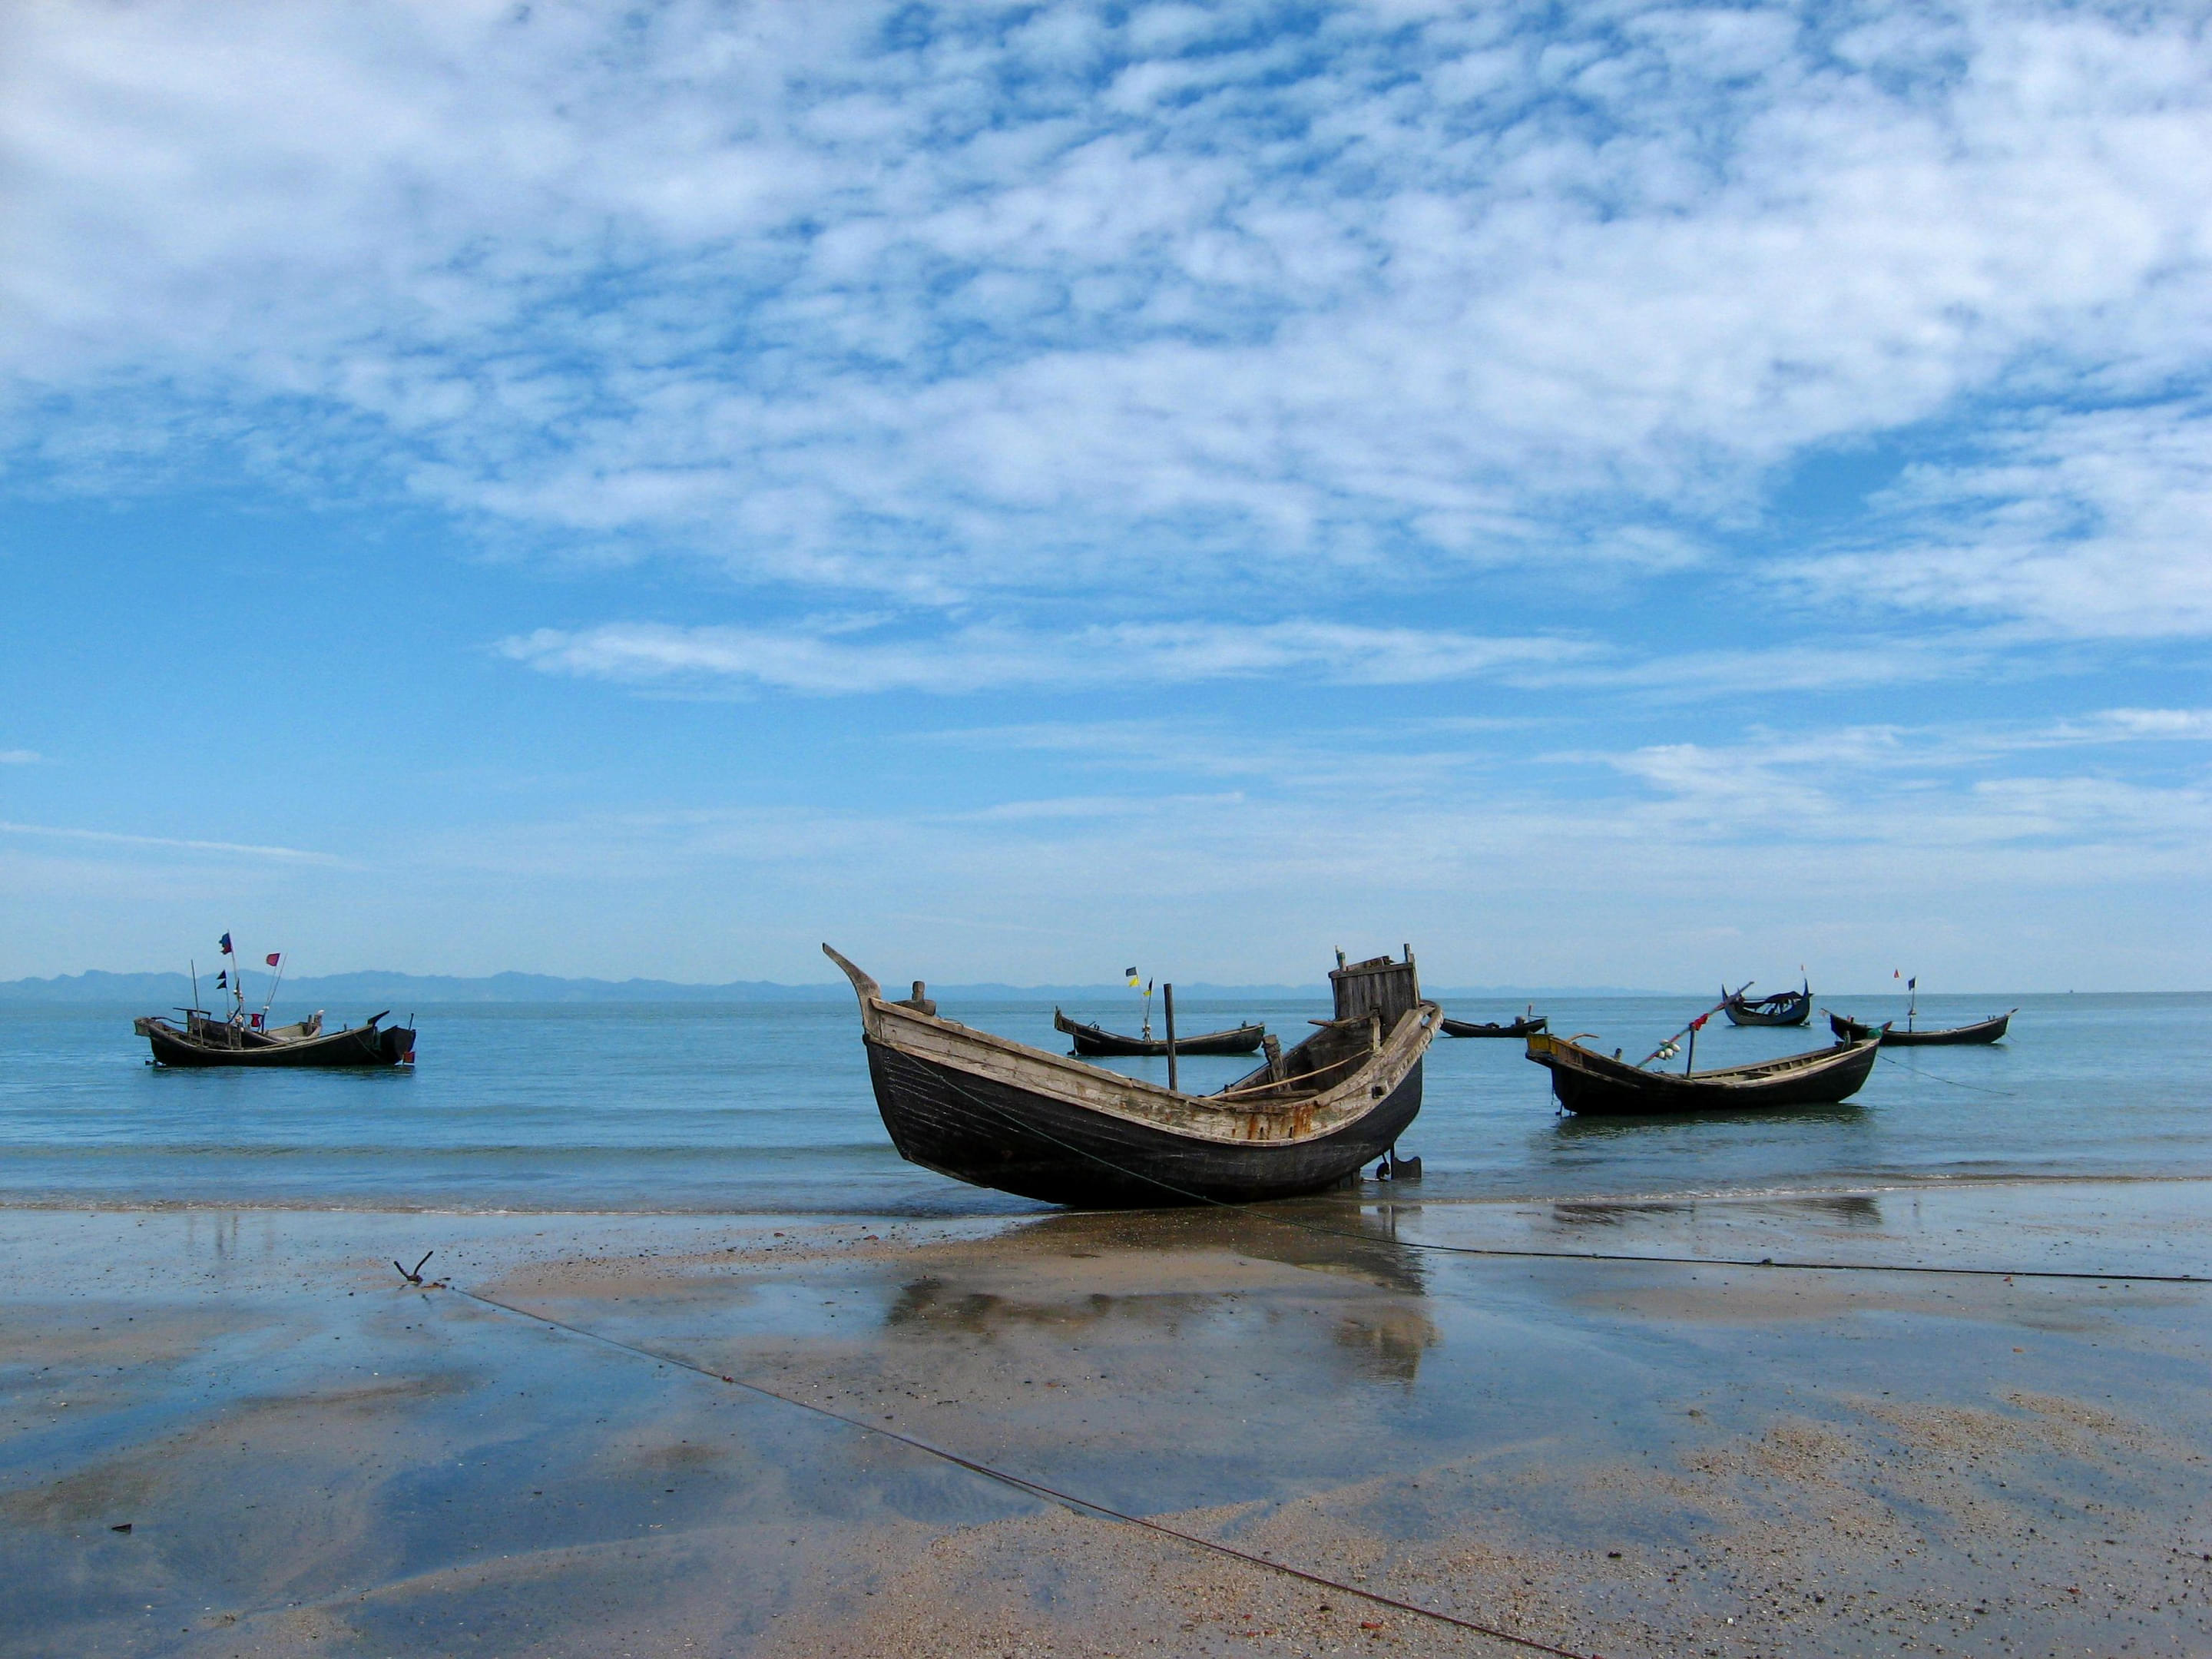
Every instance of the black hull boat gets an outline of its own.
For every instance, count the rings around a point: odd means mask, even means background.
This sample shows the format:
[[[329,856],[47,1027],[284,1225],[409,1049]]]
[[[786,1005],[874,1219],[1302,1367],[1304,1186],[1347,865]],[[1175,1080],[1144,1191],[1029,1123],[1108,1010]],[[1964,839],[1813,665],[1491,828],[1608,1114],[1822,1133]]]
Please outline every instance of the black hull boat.
[[[1333,972],[1337,1017],[1288,1052],[1272,1043],[1260,1068],[1214,1095],[1188,1095],[990,1035],[884,999],[877,981],[825,944],[823,950],[850,977],[860,1001],[871,1079],[884,1121],[902,1157],[953,1178],[1053,1203],[1090,1207],[1155,1207],[1203,1201],[1240,1203],[1294,1196],[1332,1188],[1388,1152],[1420,1109],[1423,1059],[1441,1015],[1434,1004],[1421,1001],[1413,964],[1379,958]]]
[[[322,1031],[319,1015],[296,1024],[264,1030],[212,1018],[197,1010],[188,1011],[183,1029],[161,1017],[142,1017],[134,1022],[134,1030],[149,1040],[154,1062],[169,1067],[358,1068],[412,1066],[416,1033],[410,1026],[380,1028],[381,1012],[362,1026],[333,1032]]]
[[[1159,1056],[1168,1054],[1167,1042],[1105,1030],[1095,1022],[1084,1025],[1069,1019],[1055,1006],[1054,1018],[1055,1029],[1071,1038],[1073,1052],[1079,1056]],[[1239,1055],[1257,1052],[1267,1034],[1263,1024],[1248,1024],[1236,1028],[1176,1039],[1175,1048],[1179,1055]]]
[[[1640,1115],[1772,1109],[1841,1103],[1862,1088],[1877,1057],[1878,1044],[1871,1039],[1843,1043],[1834,1048],[1757,1063],[1694,1073],[1654,1072],[1583,1047],[1570,1039],[1537,1033],[1528,1039],[1527,1059],[1548,1067],[1554,1095],[1565,1110],[1586,1115]]]
[[[1996,1042],[2006,1036],[2011,1013],[2015,1010],[1962,1026],[1923,1030],[1895,1030],[1891,1024],[1870,1025],[1831,1011],[1828,1017],[1832,1030],[1840,1040],[1856,1041],[1876,1037],[1882,1047],[1983,1045]]]
[[[1445,1018],[1440,1021],[1443,1036],[1454,1038],[1518,1038],[1545,1030],[1547,1025],[1547,1016],[1518,1018],[1507,1023],[1479,1023]]]
[[[1790,1027],[1808,1024],[1814,1005],[1808,981],[1799,993],[1783,992],[1760,1000],[1747,1000],[1741,991],[1724,994],[1722,1007],[1731,1024],[1741,1026]]]

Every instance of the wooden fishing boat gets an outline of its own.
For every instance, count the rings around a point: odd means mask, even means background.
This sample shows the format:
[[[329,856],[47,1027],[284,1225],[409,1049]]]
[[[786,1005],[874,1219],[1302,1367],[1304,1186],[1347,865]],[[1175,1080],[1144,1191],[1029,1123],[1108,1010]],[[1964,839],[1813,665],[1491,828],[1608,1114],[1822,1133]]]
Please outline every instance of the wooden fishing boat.
[[[1842,1102],[1863,1086],[1875,1062],[1879,1045],[1870,1038],[1783,1058],[1701,1072],[1670,1073],[1652,1071],[1588,1048],[1571,1039],[1536,1033],[1528,1039],[1527,1058],[1550,1069],[1553,1093],[1565,1110],[1592,1115],[1642,1115],[1779,1108]]]
[[[1479,1023],[1444,1018],[1440,1021],[1443,1036],[1454,1038],[1518,1038],[1545,1030],[1547,1025],[1547,1016],[1532,1016],[1520,1017],[1506,1023]]]
[[[380,1012],[362,1025],[332,1032],[323,1030],[320,1013],[296,1024],[264,1029],[242,1021],[217,1019],[202,1010],[179,1010],[186,1016],[184,1027],[155,1015],[135,1019],[133,1030],[149,1039],[155,1063],[171,1067],[286,1067],[357,1068],[413,1065],[416,1032],[410,1026],[379,1027],[390,1011]]]
[[[1723,986],[1723,1010],[1731,1024],[1739,1026],[1789,1027],[1808,1024],[1814,1006],[1808,981],[1799,993],[1783,992],[1759,1000],[1747,1000],[1743,994],[1750,988],[1749,982],[1741,990],[1729,994]]]
[[[1106,1030],[1095,1022],[1084,1025],[1069,1019],[1055,1006],[1054,1018],[1055,1029],[1071,1038],[1075,1054],[1096,1056],[1160,1056],[1169,1052],[1167,1042]],[[1174,1046],[1179,1055],[1237,1055],[1257,1052],[1267,1033],[1264,1025],[1255,1024],[1186,1037],[1178,1036]]]
[[[865,1049],[879,1111],[897,1149],[908,1160],[960,1180],[1054,1203],[1095,1207],[1158,1206],[1199,1201],[1243,1202],[1292,1196],[1330,1188],[1388,1152],[1420,1109],[1423,1058],[1442,1017],[1437,1005],[1421,1000],[1414,963],[1379,957],[1333,971],[1335,1017],[1287,1052],[1269,1038],[1260,1068],[1212,1095],[1189,1095],[984,1033],[886,1000],[876,980],[825,944],[823,951],[848,975],[860,1001]]]
[[[1972,1045],[1994,1043],[2006,1036],[2011,1013],[2018,1012],[2016,1008],[1978,1022],[1950,1028],[1897,1030],[1889,1023],[1872,1026],[1830,1010],[1828,1018],[1832,1029],[1839,1039],[1856,1041],[1876,1036],[1882,1047]]]

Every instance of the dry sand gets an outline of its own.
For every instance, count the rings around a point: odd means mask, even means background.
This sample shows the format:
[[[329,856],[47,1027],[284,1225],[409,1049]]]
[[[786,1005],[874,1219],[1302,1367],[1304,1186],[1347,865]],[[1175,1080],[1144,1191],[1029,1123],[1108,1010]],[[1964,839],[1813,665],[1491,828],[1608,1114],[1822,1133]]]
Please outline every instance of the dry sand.
[[[2212,1653],[2212,1514],[2207,1514],[2207,1287],[1473,1257],[1411,1249],[1412,1241],[1693,1253],[1992,1261],[2064,1232],[2070,1262],[2179,1260],[2203,1240],[2202,1193],[2174,1183],[2154,1215],[2081,1190],[1823,1195],[1694,1206],[1299,1206],[1304,1230],[1216,1212],[963,1223],[288,1212],[0,1212],[0,1624],[9,1654],[962,1655],[1508,1653],[1523,1650],[1021,1492],[854,1423],[869,1425],[1243,1551],[1579,1653],[1634,1656]],[[450,1290],[404,1285],[389,1263],[431,1249]]]

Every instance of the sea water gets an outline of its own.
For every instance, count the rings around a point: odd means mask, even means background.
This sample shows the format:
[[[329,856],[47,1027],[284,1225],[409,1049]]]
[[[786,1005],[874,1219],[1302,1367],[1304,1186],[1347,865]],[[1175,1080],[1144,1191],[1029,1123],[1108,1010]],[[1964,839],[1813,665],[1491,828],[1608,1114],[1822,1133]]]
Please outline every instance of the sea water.
[[[987,1216],[1043,1207],[956,1182],[900,1160],[877,1115],[851,998],[817,1004],[465,1006],[419,1009],[416,1066],[377,1072],[174,1071],[151,1066],[126,1009],[0,1007],[0,1203]],[[1991,1047],[1885,1050],[1862,1092],[1844,1106],[1657,1121],[1562,1115],[1518,1040],[1438,1039],[1427,1057],[1424,1108],[1399,1148],[1424,1160],[1423,1199],[1662,1197],[1826,1191],[1893,1183],[2201,1178],[2212,1175],[2212,994],[1926,997],[1922,1024],[1960,1024],[2020,1004],[2008,1041]],[[1553,1030],[1638,1060],[1701,1010],[1698,998],[1565,997],[1544,1004]],[[1290,1046],[1328,1008],[1315,1000],[1184,1000],[1178,1024],[1194,1031],[1261,1019]],[[1829,1035],[1818,1015],[1812,1028],[1737,1030],[1717,1016],[1698,1036],[1699,1069],[1824,1047]],[[944,1016],[1060,1053],[1048,1002],[944,1000]],[[1185,1089],[1218,1089],[1250,1067],[1251,1059],[1182,1059]],[[1130,1000],[1107,993],[1066,1012],[1133,1030]],[[1449,1012],[1473,1020],[1511,1018],[1519,1006],[1454,998]],[[1835,1005],[1866,1019],[1903,1013],[1881,998],[1835,999]],[[1164,1083],[1164,1060],[1101,1062]]]

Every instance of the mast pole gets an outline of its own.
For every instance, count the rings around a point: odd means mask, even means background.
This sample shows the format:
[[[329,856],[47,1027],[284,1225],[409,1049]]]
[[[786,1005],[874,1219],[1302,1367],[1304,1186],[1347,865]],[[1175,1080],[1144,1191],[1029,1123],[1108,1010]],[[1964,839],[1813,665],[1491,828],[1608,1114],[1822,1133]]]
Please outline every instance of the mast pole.
[[[1162,986],[1168,1072],[1168,1085],[1171,1092],[1179,1092],[1175,1014],[1172,983]]]
[[[194,1008],[198,1009],[199,993],[197,977],[196,959],[187,958],[190,965],[192,989],[192,994]]]

